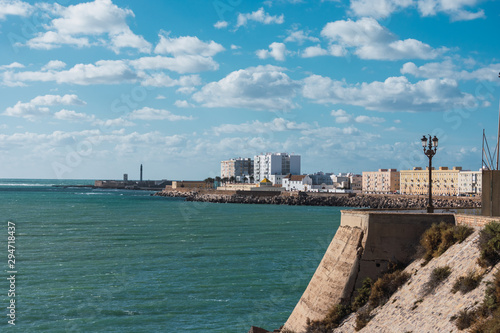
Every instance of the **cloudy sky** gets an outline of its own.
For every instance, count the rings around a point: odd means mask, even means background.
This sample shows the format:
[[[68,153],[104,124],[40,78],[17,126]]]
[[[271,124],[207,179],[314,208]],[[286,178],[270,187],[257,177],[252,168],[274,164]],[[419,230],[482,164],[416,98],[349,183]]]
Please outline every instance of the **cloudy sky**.
[[[494,145],[498,122],[500,56],[498,42],[500,4],[494,1],[466,0],[281,0],[256,1],[231,0],[139,1],[113,0],[41,2],[14,0],[0,0],[0,178],[27,178],[120,179],[124,173],[137,180],[142,162],[146,179],[202,179],[219,175],[221,160],[236,157],[251,157],[262,152],[288,152],[302,155],[302,172],[359,172],[387,168],[407,169],[413,166],[425,166],[427,161],[421,150],[420,138],[425,134],[437,135],[441,144],[433,164],[475,170],[481,168],[481,146],[483,128]]]

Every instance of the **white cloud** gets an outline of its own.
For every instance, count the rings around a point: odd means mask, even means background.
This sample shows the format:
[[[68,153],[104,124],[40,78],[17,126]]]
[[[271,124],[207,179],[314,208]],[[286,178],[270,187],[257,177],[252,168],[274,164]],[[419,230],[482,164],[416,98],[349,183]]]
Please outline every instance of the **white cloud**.
[[[160,72],[161,73],[154,73],[150,75],[145,75],[142,80],[141,84],[145,86],[164,87],[170,87],[177,86],[190,87],[202,84],[201,83],[201,79],[198,75],[182,76],[178,79],[173,79],[168,75],[164,73]]]
[[[7,15],[20,16],[26,17],[33,11],[33,7],[29,4],[25,2],[18,0],[0,0],[0,20],[5,19]]]
[[[431,79],[410,83],[406,77],[390,77],[382,82],[377,81],[369,83],[350,85],[343,81],[336,81],[317,75],[311,75],[303,81],[303,95],[318,103],[346,104],[364,107],[369,110],[386,111],[443,111],[455,108],[473,107],[477,106],[477,100],[470,94],[461,92],[456,81],[449,79]]]
[[[209,58],[191,55],[170,58],[161,56],[140,58],[135,60],[101,60],[93,64],[78,64],[67,70],[57,70],[66,65],[60,61],[52,61],[42,67],[41,71],[18,71],[8,70],[0,74],[0,78],[3,84],[9,86],[22,86],[29,82],[52,82],[82,85],[134,83],[140,80],[144,86],[169,87],[178,85],[183,86],[193,86],[202,84],[199,75],[180,76],[177,80],[162,72],[148,74],[144,70],[155,70],[168,69],[181,73],[208,70],[215,70],[219,65]]]
[[[342,57],[347,55],[348,51],[342,46],[340,45],[331,44],[333,45],[330,45],[328,50],[330,55],[338,57]]]
[[[405,63],[401,69],[401,74],[410,74],[416,77],[423,78],[449,78],[457,80],[485,80],[494,82],[498,80],[498,75],[500,64],[497,63],[471,71],[461,70],[450,60],[446,60],[441,62],[428,63],[418,67],[412,62]]]
[[[320,45],[315,45],[317,46],[311,46],[306,48],[301,54],[301,55],[303,58],[307,58],[321,56],[327,55],[329,54],[327,50],[323,49]]]
[[[237,133],[255,133],[259,134],[261,133],[278,132],[298,130],[308,130],[311,126],[306,123],[298,123],[281,118],[276,118],[269,122],[262,122],[258,120],[241,124],[225,124],[212,128],[216,135],[224,134]]]
[[[38,96],[34,98],[29,102],[24,103],[19,101],[12,107],[8,107],[3,113],[3,115],[10,116],[18,117],[22,117],[29,120],[33,120],[37,116],[41,116],[50,114],[49,106],[66,105],[85,105],[86,103],[78,98],[77,95],[71,94],[73,95],[66,95],[62,96],[58,95],[48,95]]]
[[[438,14],[442,12],[450,16],[451,20],[454,21],[473,20],[479,18],[484,18],[485,16],[484,12],[482,9],[475,12],[471,12],[463,8],[470,7],[475,7],[481,0],[459,0],[455,1],[449,0],[418,0],[417,3],[418,8],[422,16],[433,16]]]
[[[217,29],[222,29],[227,27],[228,26],[228,22],[226,21],[219,21],[215,23],[214,26]]]
[[[413,0],[351,0],[350,8],[354,14],[360,17],[364,17],[385,18],[389,16],[394,12],[401,9],[411,6],[414,4]]]
[[[292,80],[284,73],[282,68],[274,66],[268,65],[247,68],[232,72],[224,78],[217,82],[213,82],[206,85],[199,91],[193,95],[194,100],[206,107],[226,107],[249,108],[259,110],[289,110],[297,107],[292,100],[300,86],[300,84]]]
[[[241,46],[239,46],[232,44],[231,47],[232,51],[233,50],[241,49]]]
[[[163,100],[167,98],[165,96],[160,94],[161,95],[158,95],[154,98],[158,100]]]
[[[53,31],[49,31],[45,33],[40,33],[35,37],[27,41],[26,45],[33,49],[37,49],[48,50],[60,47],[63,45],[67,45],[74,46],[79,48],[84,47],[88,47],[91,45],[88,38],[83,37],[77,38],[73,37],[69,35],[63,35]]]
[[[6,72],[0,75],[3,79],[3,83],[10,86],[17,86],[22,85],[27,82],[48,82],[53,81],[59,83],[75,84],[79,85],[102,84],[111,84],[129,82],[136,82],[137,76],[129,67],[126,62],[119,60],[100,60],[93,64],[78,64],[68,70],[62,71],[44,71]]]
[[[417,8],[422,17],[433,16],[442,13],[449,15],[452,21],[472,20],[485,17],[484,10],[480,9],[476,11],[472,11],[465,9],[475,7],[482,0],[351,0],[350,7],[353,14],[359,17],[373,17],[377,19],[389,17],[394,12],[409,8]]]
[[[152,70],[165,69],[180,73],[194,73],[204,71],[210,71],[217,70],[220,66],[210,57],[206,57],[199,55],[181,55],[183,56],[169,57],[160,56],[150,57],[144,57],[130,61],[130,64],[137,69],[142,70]]]
[[[347,48],[353,48],[356,55],[363,59],[388,60],[394,60],[411,58],[424,59],[432,59],[442,54],[447,49],[434,49],[429,45],[414,39],[398,40],[396,36],[388,30],[380,25],[374,18],[362,18],[357,21],[347,20],[343,20],[327,23],[320,34],[330,40],[333,46],[337,46],[337,52],[340,54],[338,47]]]
[[[102,128],[119,127],[128,127],[133,126],[136,124],[123,118],[116,118],[114,119],[110,119],[104,120],[98,119],[93,122],[93,125],[98,126]]]
[[[175,56],[190,55],[200,55],[206,57],[211,57],[225,50],[223,46],[213,41],[207,42],[203,42],[196,37],[188,36],[184,36],[176,38],[170,38],[167,34],[167,36],[160,35],[160,41],[155,49],[155,53],[160,54],[171,54]]]
[[[282,24],[284,21],[284,15],[282,14],[279,16],[272,16],[265,12],[263,8],[261,8],[255,12],[243,14],[239,13],[237,20],[236,29],[242,26],[246,26],[248,23],[248,21],[253,21],[258,22],[264,24]]]
[[[330,127],[323,127],[306,130],[302,131],[302,134],[309,136],[313,136],[326,139],[326,138],[337,137],[340,135],[358,135],[361,133],[360,130],[352,126],[349,126],[344,128]]]
[[[342,109],[338,109],[340,110],[332,110],[330,114],[335,118],[336,123],[347,123],[351,121],[352,117],[352,116]]]
[[[363,115],[362,115],[355,117],[355,122],[359,123],[376,124],[377,124],[385,122],[385,120],[384,118],[376,117],[371,117]]]
[[[256,51],[257,56],[261,59],[266,59],[270,57],[271,57],[278,61],[285,61],[286,57],[286,53],[287,53],[285,44],[276,42],[273,42],[273,43],[269,45],[270,50],[260,50]]]
[[[58,70],[63,68],[66,67],[66,63],[63,62],[58,60],[51,60],[45,65],[41,68],[42,71],[49,70]]]
[[[20,68],[24,68],[25,66],[17,62],[14,62],[8,65],[4,65],[0,66],[0,70],[4,70]]]
[[[196,92],[196,88],[194,87],[181,87],[176,90],[177,93],[186,94],[192,94],[195,90]]]
[[[51,23],[45,26],[48,31],[38,33],[37,36],[27,42],[28,47],[39,49],[51,49],[60,47],[64,45],[70,45],[80,47],[86,47],[99,44],[105,45],[117,53],[123,48],[134,48],[141,52],[150,53],[152,45],[141,36],[135,35],[130,29],[126,22],[126,17],[134,17],[134,13],[128,9],[123,9],[113,4],[111,0],[96,0],[93,2],[82,3],[65,7],[55,4],[51,13],[59,17],[52,20]],[[103,35],[107,35],[110,41],[104,41],[99,39]],[[92,41],[85,36],[94,37]]]
[[[176,100],[173,104],[179,108],[189,108],[195,106],[191,104],[188,101],[184,100]]]
[[[134,119],[143,120],[166,120],[170,121],[189,120],[195,119],[191,116],[184,116],[176,115],[167,110],[150,108],[151,107],[144,107],[141,109],[135,110],[128,115],[129,119],[136,120]]]
[[[88,141],[96,144],[92,147],[96,149],[95,153],[97,154],[97,147],[103,147],[104,144],[110,144],[115,147],[115,151],[119,151],[120,148],[153,147],[156,153],[164,151],[165,147],[174,147],[183,146],[185,141],[184,137],[180,135],[166,136],[158,132],[137,133],[139,132],[126,133],[124,130],[114,131],[108,133],[104,133],[100,130],[94,129],[95,130],[74,131],[70,132],[60,131],[56,131],[46,134],[41,134],[29,132],[21,133],[15,133],[11,135],[0,134],[0,147],[16,147],[33,149],[33,151],[42,151],[46,154],[53,151],[54,147],[64,147],[71,143]],[[67,156],[67,150],[62,150],[61,156]],[[108,161],[111,154],[107,153],[105,157]]]
[[[69,110],[63,109],[53,114],[54,118],[62,120],[70,121],[75,122],[80,122],[84,121],[86,122],[95,121],[95,116],[93,115],[88,115],[84,113],[78,113],[72,110]]]
[[[302,30],[296,30],[294,31],[289,31],[289,35],[285,38],[284,42],[296,42],[300,44],[304,43],[306,41],[317,42],[321,41],[316,37],[309,36],[309,33],[307,33]]]

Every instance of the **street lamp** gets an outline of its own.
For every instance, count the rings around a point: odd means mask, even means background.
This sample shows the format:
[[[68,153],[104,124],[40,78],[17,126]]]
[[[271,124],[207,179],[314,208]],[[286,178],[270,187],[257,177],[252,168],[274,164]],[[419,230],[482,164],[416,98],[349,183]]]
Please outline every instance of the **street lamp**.
[[[424,135],[421,140],[423,148],[424,153],[429,159],[429,189],[428,196],[429,196],[427,209],[427,213],[434,213],[434,208],[432,202],[432,157],[436,154],[438,143],[438,139],[435,135],[431,140],[431,135],[429,135],[429,139]]]

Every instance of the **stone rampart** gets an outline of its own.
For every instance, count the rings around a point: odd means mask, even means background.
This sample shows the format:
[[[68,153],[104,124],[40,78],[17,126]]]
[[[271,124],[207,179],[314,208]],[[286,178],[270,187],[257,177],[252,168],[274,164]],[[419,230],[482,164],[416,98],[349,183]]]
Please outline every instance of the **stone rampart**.
[[[455,224],[454,214],[424,214],[351,210],[342,212],[341,224],[308,286],[283,328],[299,333],[304,332],[306,327],[307,319],[314,320],[323,319],[332,305],[341,302],[349,302],[356,288],[360,287],[363,279],[367,277],[375,279],[385,270],[390,262],[409,262],[412,258],[422,233],[434,223],[444,222]]]
[[[458,225],[467,225],[471,227],[477,228],[481,228],[483,227],[490,222],[495,221],[500,221],[500,217],[491,217],[475,215],[459,214],[455,214],[455,218],[457,226]]]

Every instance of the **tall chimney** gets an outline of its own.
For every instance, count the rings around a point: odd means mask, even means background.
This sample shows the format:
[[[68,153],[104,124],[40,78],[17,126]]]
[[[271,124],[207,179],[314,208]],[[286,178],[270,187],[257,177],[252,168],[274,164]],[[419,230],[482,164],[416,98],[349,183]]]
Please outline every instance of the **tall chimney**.
[[[140,168],[140,180],[142,183],[143,179],[143,166],[141,163]]]

